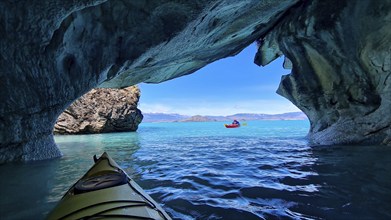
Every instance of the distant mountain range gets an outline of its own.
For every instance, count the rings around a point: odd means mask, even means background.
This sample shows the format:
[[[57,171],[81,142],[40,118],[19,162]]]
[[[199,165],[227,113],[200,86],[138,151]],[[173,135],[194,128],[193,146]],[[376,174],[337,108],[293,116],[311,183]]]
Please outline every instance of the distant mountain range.
[[[301,112],[289,112],[291,113],[275,114],[260,114],[246,113],[242,113],[226,116],[204,116],[198,115],[192,116],[176,114],[156,113],[143,113],[144,119],[143,117],[143,122],[197,122],[220,121],[231,121],[235,119],[240,121],[263,120],[306,120],[307,116]]]

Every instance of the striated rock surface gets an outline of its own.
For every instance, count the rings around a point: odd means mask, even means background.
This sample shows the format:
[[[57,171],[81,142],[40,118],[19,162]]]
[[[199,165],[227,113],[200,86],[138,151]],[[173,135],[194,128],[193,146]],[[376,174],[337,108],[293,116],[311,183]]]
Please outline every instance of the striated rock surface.
[[[57,118],[73,101],[97,86],[121,88],[137,84],[142,81],[156,83],[191,73],[211,62],[238,53],[270,28],[297,0],[255,1],[202,0],[186,1],[173,1],[163,0],[149,1],[101,0],[57,1],[45,0],[37,1],[33,4],[29,1],[0,1],[0,31],[1,35],[0,46],[0,99],[2,103],[0,107],[0,162],[35,160],[61,156],[53,140],[52,131]]]
[[[256,40],[260,38],[260,52],[255,60],[263,66],[282,53],[288,58],[283,66],[293,68],[292,73],[284,78],[278,91],[305,112],[311,120],[310,138],[316,144],[351,143],[389,143],[390,129],[390,115],[386,113],[390,106],[390,1],[354,1],[340,0],[320,1],[280,0],[238,1],[218,0],[170,1],[166,0],[146,1],[104,0],[54,1],[45,0],[32,2],[26,0],[16,1],[0,1],[0,88],[0,162],[36,160],[61,156],[53,140],[52,131],[57,118],[73,101],[97,86],[121,88],[142,82],[157,83],[191,73],[218,59],[236,54]]]
[[[78,134],[101,133],[124,131],[136,131],[143,118],[141,112],[137,107],[140,95],[140,90],[136,85],[122,89],[110,89],[106,88],[94,89],[77,100],[60,115],[55,125],[54,130],[54,134]]]
[[[276,26],[258,41],[260,45],[256,60],[257,64],[266,65],[277,57],[283,54],[288,58],[284,65],[292,67],[292,73],[283,77],[277,92],[291,101],[307,115],[311,123],[309,137],[312,143],[317,145],[344,144],[380,144],[391,145],[391,1],[325,1],[318,0],[314,1],[305,1],[292,8]]]

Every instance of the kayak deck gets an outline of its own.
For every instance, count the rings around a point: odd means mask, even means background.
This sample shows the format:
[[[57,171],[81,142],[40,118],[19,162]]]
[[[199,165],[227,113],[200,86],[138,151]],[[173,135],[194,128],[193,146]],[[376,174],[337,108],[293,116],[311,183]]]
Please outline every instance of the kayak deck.
[[[171,219],[168,215],[149,195],[144,192],[140,186],[135,182],[105,153],[96,161],[94,166],[75,184],[71,187],[51,213],[49,214],[48,219],[125,219]]]

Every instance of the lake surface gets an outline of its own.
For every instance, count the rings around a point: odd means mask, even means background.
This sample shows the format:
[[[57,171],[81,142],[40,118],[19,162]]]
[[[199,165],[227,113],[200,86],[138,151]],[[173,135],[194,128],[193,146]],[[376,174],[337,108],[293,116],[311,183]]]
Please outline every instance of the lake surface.
[[[175,219],[338,219],[391,219],[391,147],[377,146],[336,146],[310,147],[305,137],[309,127],[308,121],[250,121],[247,125],[236,129],[226,129],[223,122],[181,123],[141,123],[138,132],[90,135],[56,136],[56,141],[64,155],[61,159],[27,163],[13,163],[0,166],[0,219],[43,219],[72,184],[78,180],[93,164],[92,155],[108,152],[125,171],[130,175]]]

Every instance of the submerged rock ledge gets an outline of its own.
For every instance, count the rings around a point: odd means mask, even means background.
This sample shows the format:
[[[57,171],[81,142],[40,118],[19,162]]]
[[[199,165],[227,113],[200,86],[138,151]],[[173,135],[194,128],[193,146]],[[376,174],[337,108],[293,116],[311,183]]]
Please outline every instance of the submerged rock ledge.
[[[0,42],[0,96],[2,103],[0,107],[0,162],[36,160],[61,156],[53,140],[52,131],[57,118],[72,102],[95,87],[122,88],[142,82],[156,83],[189,74],[218,59],[236,54],[257,39],[262,43],[255,62],[265,65],[274,58],[283,54],[287,57],[286,67],[292,66],[292,73],[283,78],[278,92],[290,100],[307,114],[311,122],[310,138],[315,144],[356,143],[389,144],[391,117],[389,113],[391,99],[390,84],[390,1],[302,1],[296,0],[258,1],[226,1],[222,0],[206,1],[163,1],[82,0],[78,1],[39,1],[32,4],[28,1],[0,1],[0,31],[2,38]]]

